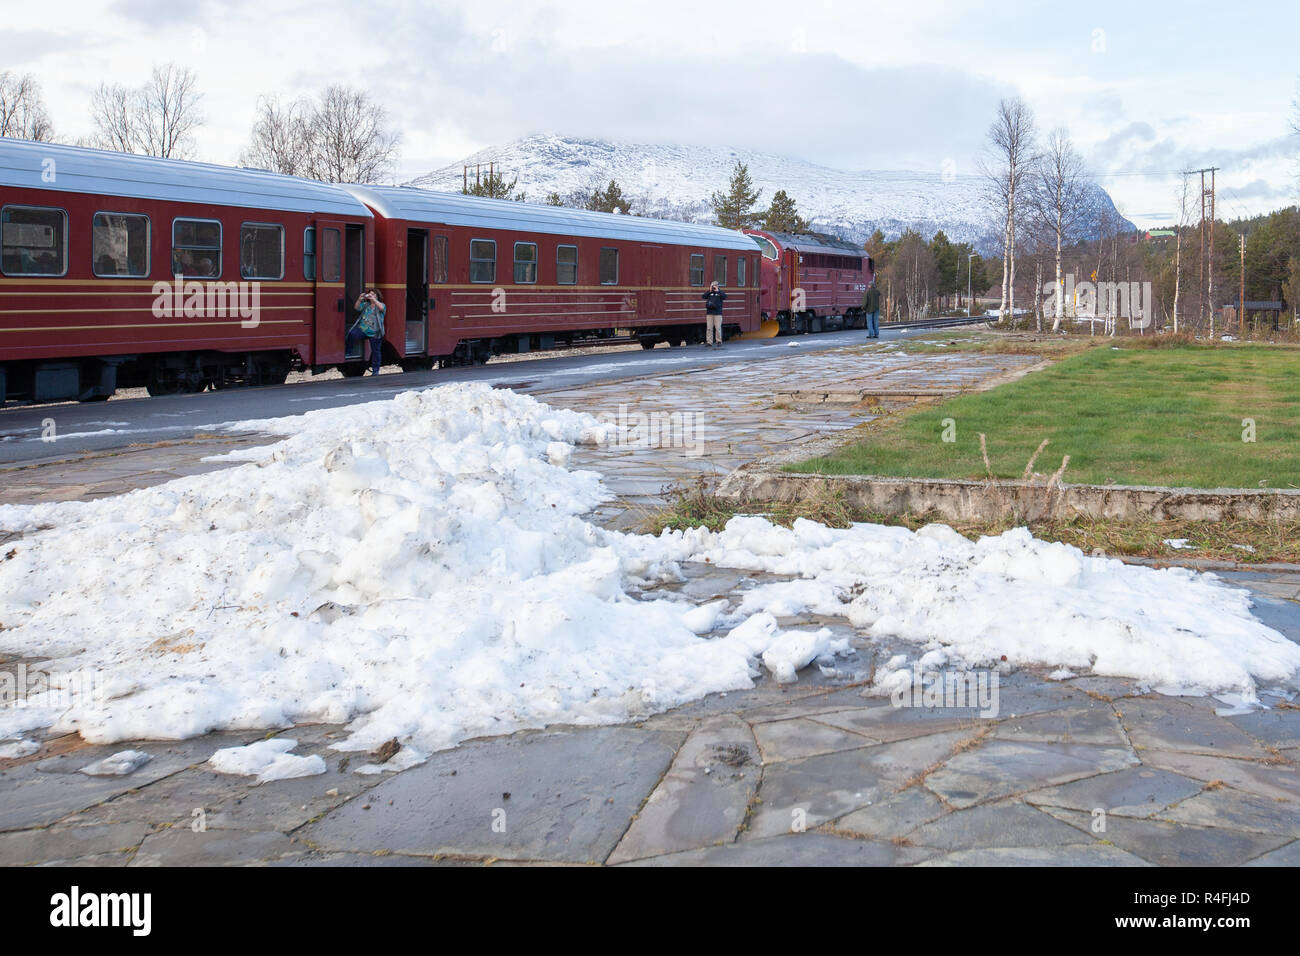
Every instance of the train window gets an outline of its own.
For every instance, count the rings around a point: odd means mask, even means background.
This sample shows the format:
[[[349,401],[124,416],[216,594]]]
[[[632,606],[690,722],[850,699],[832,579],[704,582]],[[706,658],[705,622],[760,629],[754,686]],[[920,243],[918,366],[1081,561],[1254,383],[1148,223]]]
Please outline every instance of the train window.
[[[476,283],[490,283],[495,282],[496,248],[496,242],[492,240],[470,240],[470,281]]]
[[[756,288],[760,286],[761,270],[761,261],[756,259],[753,263],[751,271],[751,279],[752,287]]]
[[[221,252],[221,223],[216,221],[177,218],[173,224],[172,259],[172,274],[202,278],[218,278],[222,273]]]
[[[303,261],[303,270],[304,278],[308,280],[314,280],[316,276],[316,227],[305,227],[303,245],[304,250]]]
[[[747,262],[744,257],[738,257],[737,264],[736,285],[741,288],[745,287],[746,269]]]
[[[150,222],[147,216],[136,214],[96,213],[92,221],[92,272],[99,277],[145,277],[149,274]]]
[[[448,283],[448,237],[440,235],[433,238],[432,253],[432,282],[437,283]]]
[[[537,244],[529,242],[517,242],[514,246],[514,282],[524,284],[536,283],[537,279],[538,257]]]
[[[243,279],[279,280],[284,277],[284,228],[278,224],[244,223],[240,229],[240,274]]]
[[[571,245],[558,245],[557,250],[557,284],[577,284],[578,252],[577,246]]]
[[[689,281],[691,286],[704,286],[705,258],[703,254],[691,254],[689,262]]]
[[[342,247],[340,230],[336,228],[324,228],[321,233],[320,252],[321,260],[320,264],[321,280],[325,282],[337,282],[342,280]]]
[[[601,285],[617,285],[619,270],[619,249],[611,247],[601,247],[599,262],[599,280]]]
[[[66,273],[67,259],[67,216],[64,209],[20,206],[5,206],[0,213],[2,228],[2,242],[0,246],[0,268],[6,275],[23,276],[59,276]]]
[[[778,253],[774,244],[769,240],[763,237],[750,235],[758,246],[763,257],[775,261],[778,257]]]
[[[727,286],[728,266],[727,257],[715,255],[714,260],[714,281],[718,283],[721,288]]]

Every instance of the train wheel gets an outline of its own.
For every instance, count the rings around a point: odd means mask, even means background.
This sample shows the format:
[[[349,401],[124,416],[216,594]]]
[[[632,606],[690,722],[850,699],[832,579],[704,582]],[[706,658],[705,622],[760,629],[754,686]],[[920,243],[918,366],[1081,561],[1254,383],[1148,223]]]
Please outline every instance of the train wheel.
[[[289,367],[286,365],[271,365],[265,367],[260,374],[260,378],[261,384],[276,386],[285,384],[289,374]]]
[[[643,350],[652,350],[657,343],[657,340],[650,338],[640,338],[640,345]]]
[[[363,363],[349,363],[338,366],[340,373],[346,378],[354,378],[364,376],[367,366]]]
[[[159,397],[172,395],[197,393],[203,390],[205,381],[196,374],[175,373],[170,375],[165,373],[170,370],[155,367],[150,372],[146,387],[150,397]]]

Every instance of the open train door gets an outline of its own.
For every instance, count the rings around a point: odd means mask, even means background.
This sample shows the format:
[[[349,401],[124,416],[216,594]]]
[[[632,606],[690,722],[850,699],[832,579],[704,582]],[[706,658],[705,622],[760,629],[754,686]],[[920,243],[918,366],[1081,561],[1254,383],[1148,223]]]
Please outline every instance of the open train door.
[[[407,235],[406,291],[404,353],[406,357],[423,356],[427,349],[427,328],[429,308],[429,277],[428,262],[429,230],[408,228]]]
[[[348,315],[344,271],[344,241],[347,224],[339,221],[318,220],[315,229],[316,253],[315,286],[316,346],[315,364],[321,365],[338,363],[344,359],[344,339],[347,330],[345,324]]]

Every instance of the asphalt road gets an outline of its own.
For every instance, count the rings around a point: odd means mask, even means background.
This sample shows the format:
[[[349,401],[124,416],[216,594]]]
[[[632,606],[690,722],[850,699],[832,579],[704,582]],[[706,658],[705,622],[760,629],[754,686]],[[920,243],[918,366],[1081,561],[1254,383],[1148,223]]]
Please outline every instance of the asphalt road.
[[[314,409],[342,406],[390,398],[401,391],[457,382],[479,381],[527,392],[664,373],[727,363],[747,363],[789,357],[792,353],[866,343],[863,329],[803,336],[730,342],[721,351],[698,346],[557,357],[479,366],[348,379],[336,379],[155,398],[123,399],[100,403],[22,406],[0,409],[0,465],[66,458],[86,452],[107,450],[133,444],[182,439],[238,421],[296,415]],[[923,330],[882,330],[882,341],[919,333]]]

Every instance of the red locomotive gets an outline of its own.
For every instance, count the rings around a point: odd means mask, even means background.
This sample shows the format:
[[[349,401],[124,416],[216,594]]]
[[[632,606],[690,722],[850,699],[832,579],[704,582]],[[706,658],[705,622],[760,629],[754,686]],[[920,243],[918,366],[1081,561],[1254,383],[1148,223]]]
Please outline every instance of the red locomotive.
[[[874,276],[874,261],[851,243],[826,235],[773,233],[752,229],[745,232],[759,244],[762,254],[761,303],[762,317],[775,334],[797,334],[860,327],[862,323],[861,302]]]

